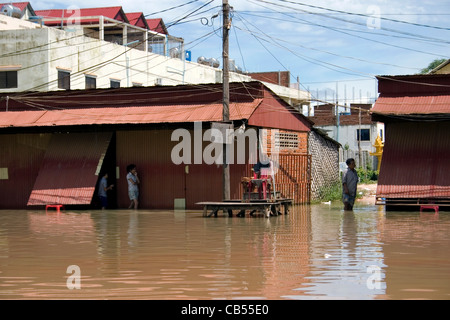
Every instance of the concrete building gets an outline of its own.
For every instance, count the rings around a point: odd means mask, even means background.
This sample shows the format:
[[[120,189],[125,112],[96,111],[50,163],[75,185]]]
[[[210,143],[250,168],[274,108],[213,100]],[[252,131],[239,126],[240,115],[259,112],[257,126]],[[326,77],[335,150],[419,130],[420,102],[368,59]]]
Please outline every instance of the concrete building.
[[[35,13],[40,15],[37,23],[29,22],[26,15],[18,18],[0,14],[0,75],[8,79],[7,83],[0,83],[0,92],[71,90],[99,88],[166,85],[218,83],[222,82],[222,69],[217,65],[209,66],[206,59],[199,63],[187,60],[182,39],[168,34],[162,19],[144,20],[142,13],[128,15],[119,7],[105,8],[80,9],[76,17],[71,19],[71,10],[40,10]],[[309,102],[311,96],[308,92],[274,84],[269,84],[271,89],[284,100],[296,107]],[[237,72],[230,72],[230,81],[253,81],[250,76]]]
[[[31,2],[21,2],[13,3],[9,2],[7,3],[0,3],[0,14],[5,16],[14,17],[20,19],[27,20],[31,18],[32,17],[36,16],[36,14],[30,3]]]
[[[369,153],[374,151],[373,145],[378,135],[384,142],[384,124],[380,122],[372,121],[370,114],[371,104],[352,104],[348,107],[338,107],[339,112],[336,112],[337,108],[332,104],[327,104],[314,107],[313,116],[307,117],[314,122],[316,127],[326,132],[329,137],[337,141],[341,144],[342,148],[340,152],[340,162],[344,162],[348,158],[355,158],[357,166],[366,167],[368,164],[372,169],[377,169],[377,158],[369,155]]]

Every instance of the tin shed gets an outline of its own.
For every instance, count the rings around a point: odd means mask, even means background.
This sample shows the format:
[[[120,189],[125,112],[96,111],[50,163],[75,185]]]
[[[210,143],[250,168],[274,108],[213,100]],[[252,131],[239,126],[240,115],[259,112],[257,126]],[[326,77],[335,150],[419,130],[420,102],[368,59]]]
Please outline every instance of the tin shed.
[[[386,137],[381,164],[377,190],[377,203],[392,206],[408,206],[417,207],[432,204],[442,207],[450,207],[450,75],[413,75],[409,76],[378,76],[380,95],[372,111],[372,119],[385,122]]]
[[[222,198],[222,170],[220,165],[195,162],[176,164],[171,157],[173,148],[180,142],[173,139],[173,131],[183,129],[195,139],[197,126],[201,126],[200,137],[210,128],[212,122],[220,122],[222,118],[222,90],[220,84],[200,85],[106,89],[8,94],[8,112],[5,97],[0,96],[0,145],[5,156],[0,159],[1,176],[0,191],[8,200],[0,204],[1,208],[23,208],[27,205],[42,205],[52,203],[86,205],[95,200],[96,185],[101,172],[108,172],[112,183],[116,185],[112,195],[118,207],[127,207],[129,203],[125,167],[132,162],[137,165],[141,178],[140,193],[140,208],[172,209],[176,207],[195,208],[195,202],[207,200],[216,201]],[[270,153],[276,149],[280,156],[280,164],[285,165],[280,172],[278,190],[296,198],[296,202],[308,202],[310,198],[310,178],[311,159],[308,153],[308,135],[313,124],[260,82],[230,83],[230,118],[233,130],[245,125],[246,129],[256,129],[260,143]],[[250,163],[231,164],[231,198],[240,198],[242,193],[240,181],[242,177],[250,174]],[[201,149],[211,142],[200,140]]]

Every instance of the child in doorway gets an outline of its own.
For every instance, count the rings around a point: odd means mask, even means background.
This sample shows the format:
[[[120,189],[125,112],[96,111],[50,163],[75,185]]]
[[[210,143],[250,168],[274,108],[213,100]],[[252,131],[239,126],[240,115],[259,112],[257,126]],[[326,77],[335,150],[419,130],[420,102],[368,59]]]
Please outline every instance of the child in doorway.
[[[107,180],[108,178],[108,173],[104,173],[99,183],[99,186],[98,195],[101,202],[102,208],[102,210],[106,209],[108,204],[107,197],[107,191],[112,190],[112,189],[114,186],[112,183],[109,187],[108,184]]]

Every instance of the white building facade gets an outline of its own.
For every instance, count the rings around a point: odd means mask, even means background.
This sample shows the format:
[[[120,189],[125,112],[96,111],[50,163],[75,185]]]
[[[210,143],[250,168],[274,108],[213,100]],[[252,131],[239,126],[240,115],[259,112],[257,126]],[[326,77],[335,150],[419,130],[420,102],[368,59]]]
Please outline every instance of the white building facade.
[[[149,37],[144,35],[141,40],[127,39],[132,41],[124,45],[95,38],[86,36],[83,28],[66,31],[21,19],[0,15],[0,92],[9,92],[71,90],[95,88],[189,84],[218,83],[222,82],[222,69],[186,60],[182,54],[175,57],[153,53],[143,44]],[[310,94],[305,91],[269,84],[271,89],[294,106],[307,103],[310,99]],[[230,72],[230,82],[239,82],[252,81],[251,77],[241,73]],[[126,28],[132,29],[137,27],[118,22]]]
[[[316,106],[314,110],[314,116],[308,117],[315,123],[315,127],[320,129],[327,133],[329,137],[341,143],[340,156],[339,162],[343,163],[349,158],[354,158],[358,167],[360,166],[364,168],[368,166],[373,169],[376,169],[378,164],[378,158],[369,154],[375,151],[374,144],[378,135],[383,142],[385,138],[384,124],[379,122],[372,121],[370,115],[371,104],[352,104],[347,108],[346,112],[342,112],[343,107],[339,107],[339,113],[336,112],[336,107],[330,103],[325,105]],[[342,167],[346,168],[344,163]]]

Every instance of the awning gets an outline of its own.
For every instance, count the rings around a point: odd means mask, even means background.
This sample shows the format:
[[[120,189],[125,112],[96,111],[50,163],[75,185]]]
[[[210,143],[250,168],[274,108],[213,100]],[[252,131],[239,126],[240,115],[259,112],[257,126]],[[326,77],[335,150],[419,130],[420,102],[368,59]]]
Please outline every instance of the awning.
[[[209,103],[207,104],[167,105],[147,106],[111,107],[52,110],[20,111],[16,111],[2,112],[0,119],[0,128],[25,127],[31,127],[81,125],[125,124],[173,123],[201,121],[219,121],[223,119],[221,103]],[[251,102],[246,102],[230,103],[230,120],[248,119],[262,102],[262,99],[256,99]]]
[[[52,204],[75,205],[83,205],[90,204],[93,196],[98,178],[103,162],[105,155],[112,137],[112,133],[60,133],[58,134],[53,134],[29,199],[27,205],[41,205]]]
[[[450,95],[446,95],[442,94],[438,95],[408,96],[390,96],[381,94],[371,111],[375,114],[388,115],[410,115],[417,114],[423,116],[433,114],[446,114],[450,113]]]

